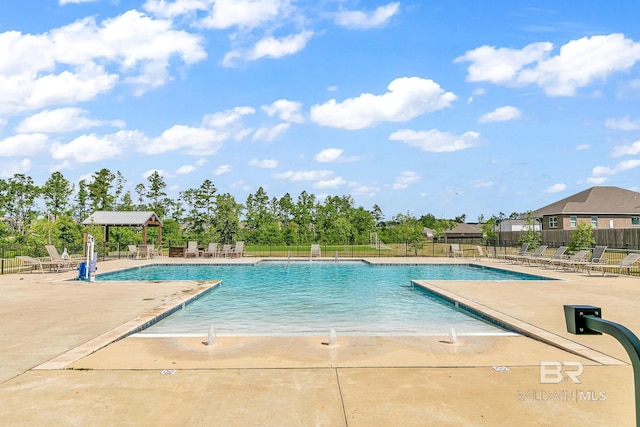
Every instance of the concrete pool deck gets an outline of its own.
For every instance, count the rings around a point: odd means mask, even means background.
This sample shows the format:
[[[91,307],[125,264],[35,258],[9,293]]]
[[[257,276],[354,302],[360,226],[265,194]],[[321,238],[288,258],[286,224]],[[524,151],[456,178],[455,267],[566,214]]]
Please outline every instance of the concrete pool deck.
[[[635,426],[633,375],[625,350],[610,336],[574,336],[565,332],[562,304],[585,304],[602,306],[604,318],[620,323],[640,335],[640,319],[635,318],[640,292],[640,278],[620,276],[590,277],[585,273],[484,261],[476,263],[556,278],[562,280],[489,282],[443,281],[424,282],[425,286],[512,322],[572,348],[573,353],[524,336],[460,337],[455,345],[446,337],[339,337],[338,346],[325,346],[326,337],[218,337],[214,346],[205,346],[206,337],[157,338],[128,337],[110,344],[123,330],[166,307],[176,306],[212,283],[184,282],[89,283],[70,280],[76,272],[0,276],[3,302],[0,314],[0,417],[3,425],[324,425],[328,426],[519,425],[604,425]],[[153,263],[186,262],[182,259],[162,258],[148,261],[120,260],[99,263],[100,272]],[[374,258],[372,263],[410,263],[475,262],[462,259],[414,258]],[[552,368],[541,374],[540,362],[566,363],[562,371]],[[583,367],[577,384],[569,376]],[[249,258],[214,262],[255,262]]]

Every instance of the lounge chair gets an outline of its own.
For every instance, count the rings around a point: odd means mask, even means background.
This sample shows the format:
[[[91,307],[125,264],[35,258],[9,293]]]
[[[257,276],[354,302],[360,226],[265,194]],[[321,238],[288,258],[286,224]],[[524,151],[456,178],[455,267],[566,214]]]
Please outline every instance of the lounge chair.
[[[49,254],[50,260],[53,263],[57,263],[60,265],[59,269],[77,267],[81,259],[76,257],[71,257],[65,252],[63,251],[64,257],[58,253],[57,249],[52,245],[45,245],[45,248]]]
[[[588,250],[581,250],[573,254],[568,257],[564,257],[556,260],[552,260],[548,263],[551,265],[555,265],[559,268],[567,269],[571,268],[578,269],[578,265],[585,262],[589,252]]]
[[[589,276],[593,270],[599,270],[602,272],[602,276],[604,276],[607,270],[617,270],[616,275],[620,275],[625,268],[629,271],[631,266],[635,263],[640,259],[640,254],[636,253],[630,253],[625,257],[617,264],[610,264],[602,262],[597,263],[590,265],[586,267]]]
[[[130,244],[129,246],[128,244],[128,251],[127,258],[137,259],[138,257],[138,247],[135,245]]]
[[[222,257],[226,257],[230,255],[232,252],[233,251],[232,246],[231,244],[223,244],[223,246],[220,254]]]
[[[584,269],[590,268],[595,265],[602,263],[607,264],[607,259],[603,256],[608,246],[596,246],[593,250],[590,260],[586,261],[578,262],[574,263],[575,269],[578,270],[581,268],[586,268]]]
[[[310,257],[311,259],[314,255],[320,257],[321,255],[321,249],[320,244],[312,244],[310,250]]]
[[[197,241],[189,241],[185,252],[185,258],[192,257],[196,257],[196,258],[200,256],[200,254]]]
[[[237,241],[235,245],[231,250],[229,254],[229,256],[238,257],[242,257],[244,252],[244,241]]]
[[[558,260],[563,258],[565,252],[567,251],[568,247],[566,246],[560,246],[550,257],[546,257],[542,256],[535,260],[536,263],[540,263],[542,265],[547,264],[551,264],[553,261]]]
[[[16,258],[23,262],[20,268],[21,273],[24,268],[29,268],[32,273],[36,269],[43,273],[46,267],[49,271],[61,271],[62,267],[62,263],[48,260],[44,260],[39,258],[35,258],[28,256],[16,256]]]
[[[202,254],[203,257],[216,257],[218,254],[218,243],[211,243],[210,241],[207,248]]]
[[[505,261],[508,260],[515,261],[518,257],[526,255],[529,245],[529,243],[522,243],[521,247],[516,255],[511,254],[507,254],[502,257]]]
[[[520,262],[524,264],[526,262],[529,264],[536,261],[537,259],[541,257],[548,246],[546,245],[542,245],[537,248],[531,253],[516,257],[516,259],[515,260]]]
[[[463,256],[463,252],[460,248],[460,245],[458,244],[450,244],[449,255],[455,258],[457,256]]]

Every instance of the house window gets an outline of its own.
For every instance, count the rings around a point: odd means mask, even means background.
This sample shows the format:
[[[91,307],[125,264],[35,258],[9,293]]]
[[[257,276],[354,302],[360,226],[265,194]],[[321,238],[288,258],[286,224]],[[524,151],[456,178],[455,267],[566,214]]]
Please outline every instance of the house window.
[[[631,225],[640,225],[640,217],[632,217],[631,220]]]
[[[591,224],[593,228],[597,228],[598,226],[598,217],[596,216],[592,216],[591,219]]]
[[[574,228],[577,227],[577,216],[571,216],[570,219],[570,227]]]
[[[557,217],[553,216],[554,217],[549,217],[549,227],[550,229],[554,229],[557,228]]]

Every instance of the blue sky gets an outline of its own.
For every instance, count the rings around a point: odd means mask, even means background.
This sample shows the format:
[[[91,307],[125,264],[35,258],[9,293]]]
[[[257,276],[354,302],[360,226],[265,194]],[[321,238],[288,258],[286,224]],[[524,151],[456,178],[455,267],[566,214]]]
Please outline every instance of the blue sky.
[[[230,193],[241,203],[261,185],[272,198],[307,191],[318,196],[351,194],[359,207],[380,206],[387,219],[398,213],[452,218],[465,213],[471,222],[481,215],[530,211],[595,185],[611,185],[639,191],[640,151],[640,4],[634,1],[388,1],[314,0],[2,0],[0,6],[0,178],[19,173],[30,175],[39,186],[56,170],[74,183],[103,168],[122,172],[133,195],[135,186],[156,169],[163,175],[170,196],[210,179],[221,193]]]

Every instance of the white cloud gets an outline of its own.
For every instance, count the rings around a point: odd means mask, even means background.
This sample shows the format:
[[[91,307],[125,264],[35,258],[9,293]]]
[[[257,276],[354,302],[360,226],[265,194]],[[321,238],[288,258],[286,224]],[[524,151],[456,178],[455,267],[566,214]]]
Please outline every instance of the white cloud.
[[[214,175],[218,176],[231,172],[232,169],[230,165],[221,165],[213,171]]]
[[[620,119],[616,119],[610,118],[605,121],[605,127],[615,130],[623,130],[627,131],[636,130],[640,129],[640,120],[636,120],[634,121],[630,120],[628,115]]]
[[[176,170],[176,174],[182,175],[191,173],[197,169],[194,165],[183,165]]]
[[[289,171],[281,173],[276,174],[275,178],[279,179],[288,180],[293,182],[308,181],[321,181],[333,178],[334,174],[332,171],[326,170],[314,170],[310,171]]]
[[[408,187],[413,183],[418,181],[422,178],[415,172],[411,171],[403,171],[400,176],[396,177],[394,184],[391,185],[392,188],[397,190],[404,189]]]
[[[636,43],[622,34],[612,34],[587,37],[571,41],[560,47],[558,55],[550,56],[553,45],[547,42],[530,44],[520,50],[485,46],[469,51],[454,60],[457,62],[471,62],[466,80],[476,82],[486,81],[509,86],[521,86],[535,84],[544,89],[545,93],[550,96],[573,96],[578,88],[585,87],[599,80],[603,80],[613,73],[629,70],[640,58],[640,43]]]
[[[250,160],[248,164],[251,166],[254,166],[260,168],[270,169],[275,168],[277,167],[279,163],[277,160],[273,159],[266,159],[260,160],[254,158],[254,159]]]
[[[226,128],[230,126],[237,125],[245,115],[250,115],[255,113],[255,109],[251,107],[236,107],[232,109],[221,112],[219,112],[209,115],[205,115],[202,122],[204,126],[215,128]]]
[[[579,144],[576,148],[575,147],[576,151],[583,151],[588,150],[592,147],[588,144]]]
[[[341,177],[338,176],[333,178],[319,181],[311,185],[315,189],[334,189],[344,185],[347,182]]]
[[[246,29],[252,29],[287,15],[290,9],[290,0],[216,0],[208,16],[200,21],[199,25],[206,28],[225,29],[233,26],[237,26]]]
[[[481,116],[478,120],[479,123],[497,122],[515,120],[521,118],[521,111],[517,107],[509,106],[503,106],[505,107],[500,107],[491,112],[485,114]]]
[[[171,2],[164,0],[148,0],[143,4],[143,9],[157,17],[172,19],[179,16],[193,13],[197,11],[207,11],[214,2],[214,0],[178,0]]]
[[[168,175],[165,170],[161,169],[151,169],[142,173],[142,177],[145,179],[147,179],[152,175],[157,172],[161,177],[167,177]]]
[[[31,168],[31,161],[28,159],[24,159],[21,161],[17,161],[5,163],[0,163],[0,178],[7,178],[11,177],[16,174],[24,174],[28,172]]]
[[[461,135],[457,135],[433,129],[428,131],[400,130],[395,132],[390,135],[389,139],[392,140],[400,141],[412,147],[417,147],[423,151],[432,152],[450,152],[459,151],[479,145],[479,134],[475,132],[470,131]]]
[[[277,116],[284,121],[296,123],[304,123],[304,118],[300,112],[302,104],[298,102],[291,101],[284,99],[280,99],[269,105],[262,106],[261,109],[270,116]]]
[[[164,83],[169,78],[168,71],[171,62],[175,56],[187,65],[203,60],[206,56],[202,38],[186,32],[172,29],[171,20],[155,20],[135,10],[130,10],[119,16],[107,19],[98,24],[93,17],[85,18],[68,25],[40,34],[25,34],[15,31],[0,33],[0,51],[9,52],[0,64],[0,111],[14,113],[51,106],[90,100],[102,93],[108,92],[120,81],[132,83],[139,92]],[[117,69],[119,74],[107,72],[106,68]]]
[[[613,168],[604,166],[597,166],[592,169],[592,173],[589,179],[606,181],[606,177],[610,176],[633,169],[640,166],[640,159],[629,159],[631,160],[626,160],[619,163]]]
[[[335,14],[335,23],[340,26],[351,29],[369,29],[384,26],[394,15],[398,13],[400,4],[397,1],[386,5],[377,7],[374,11],[368,13],[361,11],[341,11]]]
[[[19,134],[8,137],[4,140],[0,140],[0,157],[11,157],[35,155],[46,149],[48,141],[48,136],[43,134]]]
[[[640,154],[640,141],[636,141],[630,145],[615,146],[612,153],[612,157],[617,157],[627,155],[635,155]]]
[[[546,193],[556,193],[564,191],[566,188],[566,184],[562,183],[558,183],[553,185],[552,185],[545,190]]]
[[[349,158],[342,156],[344,150],[336,148],[327,148],[319,152],[314,158],[316,161],[325,163],[334,162],[349,162],[356,161],[358,157],[349,157]]]
[[[175,125],[164,131],[161,136],[137,145],[140,152],[148,154],[160,154],[165,152],[181,150],[188,154],[197,155],[211,155],[216,153],[222,146],[222,142],[226,139],[226,135],[211,129],[190,127],[183,125]]]
[[[305,48],[306,45],[313,36],[313,32],[309,31],[304,31],[297,34],[291,34],[282,38],[278,38],[271,36],[266,37],[258,41],[252,48],[245,50],[237,49],[227,53],[222,62],[224,66],[229,67],[233,66],[237,60],[254,61],[265,57],[278,58],[294,54]]]
[[[32,133],[36,132],[47,133],[59,133],[70,132],[109,124],[114,126],[123,127],[123,123],[119,121],[106,122],[98,120],[94,120],[84,117],[87,112],[83,109],[70,107],[52,110],[45,110],[29,117],[25,119],[17,126],[16,131],[22,133]]]
[[[258,141],[262,140],[267,141],[271,141],[275,140],[278,136],[286,131],[290,127],[290,123],[281,123],[272,127],[264,127],[257,129],[253,136],[253,140]]]
[[[51,145],[51,154],[54,159],[58,160],[73,161],[79,163],[86,163],[98,161],[116,157],[122,153],[128,148],[140,142],[145,136],[136,131],[120,131],[114,134],[107,135],[100,137],[94,134],[87,135],[83,135],[66,144],[55,142]]]
[[[379,121],[398,122],[406,121],[425,113],[442,109],[447,107],[457,98],[453,93],[444,91],[438,84],[431,80],[414,77],[406,77],[393,80],[388,86],[388,92],[382,95],[363,94],[355,98],[351,98],[339,103],[333,99],[321,105],[316,105],[311,108],[311,118],[315,123],[326,126],[349,129],[360,129],[372,126]]]

